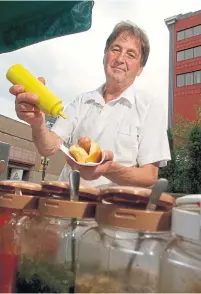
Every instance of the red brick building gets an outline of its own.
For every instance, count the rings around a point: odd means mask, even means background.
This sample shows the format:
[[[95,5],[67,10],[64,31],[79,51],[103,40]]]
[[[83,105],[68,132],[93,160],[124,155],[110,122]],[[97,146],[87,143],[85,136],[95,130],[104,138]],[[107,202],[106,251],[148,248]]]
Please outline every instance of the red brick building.
[[[169,106],[168,113],[168,123],[169,127],[172,127],[176,121],[178,114],[180,114],[185,118],[191,120],[196,120],[196,107],[201,105],[201,10],[192,13],[182,14],[165,19],[165,22],[169,30],[169,82],[168,105]]]

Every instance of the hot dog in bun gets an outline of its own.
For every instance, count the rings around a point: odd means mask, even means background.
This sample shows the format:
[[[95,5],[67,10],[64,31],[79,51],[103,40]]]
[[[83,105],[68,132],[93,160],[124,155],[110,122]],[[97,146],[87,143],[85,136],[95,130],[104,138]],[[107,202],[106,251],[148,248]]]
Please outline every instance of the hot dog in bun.
[[[78,141],[77,145],[72,145],[69,149],[70,154],[71,154],[76,161],[80,163],[88,163],[90,162],[97,163],[101,160],[102,154],[102,152],[98,144],[97,143],[93,141],[88,137],[83,136],[78,139]]]

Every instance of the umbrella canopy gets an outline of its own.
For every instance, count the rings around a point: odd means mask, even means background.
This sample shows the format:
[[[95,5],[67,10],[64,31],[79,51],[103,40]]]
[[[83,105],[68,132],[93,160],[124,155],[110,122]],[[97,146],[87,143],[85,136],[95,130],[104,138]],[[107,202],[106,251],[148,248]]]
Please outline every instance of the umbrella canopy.
[[[87,31],[91,27],[92,19],[92,12],[94,1],[82,0],[84,1],[0,1],[0,53],[10,52],[21,48],[27,46],[43,41],[66,35]]]

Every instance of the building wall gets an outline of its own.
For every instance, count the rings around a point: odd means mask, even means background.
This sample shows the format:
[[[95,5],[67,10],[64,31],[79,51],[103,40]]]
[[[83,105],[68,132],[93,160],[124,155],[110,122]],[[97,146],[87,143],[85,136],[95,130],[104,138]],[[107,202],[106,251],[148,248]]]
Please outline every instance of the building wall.
[[[194,47],[201,46],[201,34],[187,38],[183,40],[177,40],[177,32],[200,25],[201,25],[201,12],[190,15],[192,16],[182,18],[177,20],[174,27],[174,45],[175,43],[174,52],[174,88],[173,115],[174,125],[177,120],[178,114],[189,120],[196,120],[197,116],[196,108],[201,105],[201,83],[194,84],[190,85],[186,85],[181,87],[177,87],[177,75],[185,73],[189,73],[201,70],[201,56],[187,59],[181,61],[177,61],[177,52],[192,48]],[[200,75],[201,77],[201,71]]]
[[[35,182],[40,182],[42,178],[42,171],[40,171],[41,163],[41,157],[36,148],[32,140],[31,127],[23,123],[13,120],[4,116],[0,115],[0,141],[10,144],[9,160],[8,167],[8,172],[7,176],[10,177],[11,169],[23,169],[24,180],[29,180]],[[47,167],[45,179],[57,180],[60,173],[63,167],[65,162],[65,158],[62,152],[58,151],[55,155],[50,157],[49,163]]]

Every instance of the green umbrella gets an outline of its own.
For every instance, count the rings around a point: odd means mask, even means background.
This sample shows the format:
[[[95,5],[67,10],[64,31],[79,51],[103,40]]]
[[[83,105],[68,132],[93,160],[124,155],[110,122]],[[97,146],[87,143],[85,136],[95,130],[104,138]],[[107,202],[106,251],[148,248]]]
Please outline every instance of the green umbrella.
[[[82,0],[84,1],[0,1],[0,53],[10,52],[45,40],[67,35],[86,31],[90,29],[92,21],[92,12],[94,1]]]

